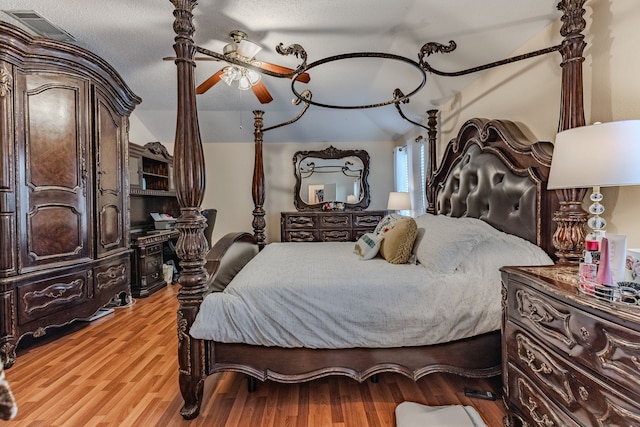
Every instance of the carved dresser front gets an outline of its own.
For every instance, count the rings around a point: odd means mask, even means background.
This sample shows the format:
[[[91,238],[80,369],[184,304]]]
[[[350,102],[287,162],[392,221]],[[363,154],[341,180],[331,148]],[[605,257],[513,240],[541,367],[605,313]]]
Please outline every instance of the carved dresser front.
[[[578,292],[577,286],[577,267],[556,265],[544,267],[506,267],[502,269],[503,293],[503,328],[502,332],[504,401],[507,408],[507,424],[514,426],[640,426],[640,307],[605,301]]]
[[[288,242],[350,241],[355,241],[364,234],[373,231],[382,218],[386,215],[386,211],[330,211],[326,212],[281,212],[281,242]]]

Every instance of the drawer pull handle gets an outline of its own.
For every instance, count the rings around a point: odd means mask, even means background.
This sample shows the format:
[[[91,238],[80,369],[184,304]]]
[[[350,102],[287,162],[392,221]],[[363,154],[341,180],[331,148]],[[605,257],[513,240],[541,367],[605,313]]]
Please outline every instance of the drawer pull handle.
[[[536,412],[537,408],[536,402],[531,398],[529,398],[529,405],[525,405],[529,411],[532,418],[535,421],[536,425],[545,426],[555,426],[556,424],[551,420],[547,414],[541,416]]]
[[[583,401],[587,401],[589,396],[589,394],[585,387],[584,386],[580,386],[578,390],[580,397]]]
[[[549,414],[543,412],[549,412],[549,408],[547,408],[543,401],[540,401],[540,396],[534,393],[530,386],[527,384],[523,378],[518,378],[517,385],[520,403],[528,410],[530,417],[534,422],[536,426],[554,426],[558,425],[556,421],[554,421],[553,413]]]
[[[588,330],[584,327],[581,327],[580,331],[583,339],[586,340],[589,338],[590,334]]]

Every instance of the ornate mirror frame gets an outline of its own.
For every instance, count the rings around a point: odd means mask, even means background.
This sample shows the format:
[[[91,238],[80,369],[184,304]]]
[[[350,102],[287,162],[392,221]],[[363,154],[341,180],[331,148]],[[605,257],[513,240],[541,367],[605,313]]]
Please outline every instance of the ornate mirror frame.
[[[370,205],[370,193],[368,179],[370,160],[368,152],[364,150],[341,150],[329,145],[329,147],[323,150],[309,151],[299,151],[294,154],[293,158],[294,174],[296,178],[296,183],[294,189],[294,205],[298,211],[348,210],[364,210]],[[329,159],[342,159],[352,157],[358,158],[362,163],[363,167],[361,179],[361,185],[362,197],[354,203],[345,202],[337,204],[341,208],[334,208],[326,209],[326,203],[335,201],[327,200],[321,203],[317,203],[311,204],[304,201],[301,197],[302,179],[300,166],[302,161],[308,158]]]

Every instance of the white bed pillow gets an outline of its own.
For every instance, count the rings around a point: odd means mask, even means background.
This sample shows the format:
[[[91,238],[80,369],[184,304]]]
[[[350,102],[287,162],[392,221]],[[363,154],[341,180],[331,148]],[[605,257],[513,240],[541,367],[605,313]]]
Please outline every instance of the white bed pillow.
[[[488,271],[496,271],[505,266],[548,265],[553,265],[553,260],[541,248],[530,242],[517,236],[509,234],[496,230],[496,234],[478,244],[461,263],[458,269],[463,272],[477,275],[481,275]]]
[[[417,227],[424,229],[424,234],[416,244],[414,251],[418,262],[427,268],[442,273],[450,273],[456,270],[463,261],[468,257],[471,252],[483,239],[488,237],[494,229],[488,224],[481,220],[473,218],[455,218],[443,215],[424,214],[416,218]]]
[[[363,235],[356,241],[354,251],[362,260],[367,260],[371,259],[376,256],[379,250],[384,236],[373,233],[367,233]]]
[[[551,258],[540,248],[534,244],[522,238],[498,230],[480,219],[464,217],[456,218],[443,215],[436,215],[426,214],[416,218],[416,222],[420,228],[424,228],[424,235],[416,244],[415,252],[418,261],[427,268],[443,273],[450,273],[456,270],[472,273],[477,273],[480,268],[484,271],[497,270],[504,265],[540,265],[553,264]]]

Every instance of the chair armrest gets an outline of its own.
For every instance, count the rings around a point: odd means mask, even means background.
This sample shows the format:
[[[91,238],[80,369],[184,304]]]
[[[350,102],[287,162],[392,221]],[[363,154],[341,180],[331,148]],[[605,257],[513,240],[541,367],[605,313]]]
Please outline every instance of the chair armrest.
[[[210,292],[218,292],[224,290],[229,283],[236,275],[259,251],[257,243],[253,235],[245,232],[238,233],[228,233],[215,243],[207,255],[205,267],[210,275],[207,284]]]

